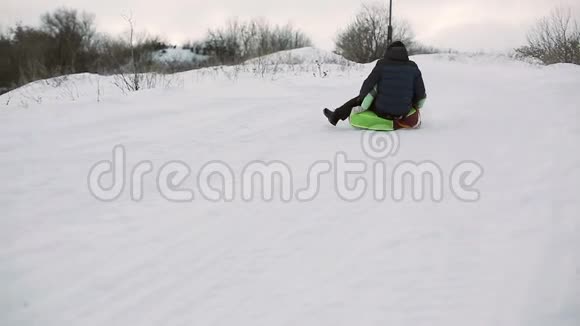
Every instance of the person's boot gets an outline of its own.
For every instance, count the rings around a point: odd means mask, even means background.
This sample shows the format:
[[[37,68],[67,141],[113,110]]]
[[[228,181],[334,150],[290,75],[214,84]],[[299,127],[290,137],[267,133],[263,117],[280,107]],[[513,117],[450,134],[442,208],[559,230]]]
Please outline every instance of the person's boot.
[[[325,108],[323,111],[323,113],[327,118],[330,124],[331,123],[334,127],[337,124],[339,119],[335,117],[335,112]]]

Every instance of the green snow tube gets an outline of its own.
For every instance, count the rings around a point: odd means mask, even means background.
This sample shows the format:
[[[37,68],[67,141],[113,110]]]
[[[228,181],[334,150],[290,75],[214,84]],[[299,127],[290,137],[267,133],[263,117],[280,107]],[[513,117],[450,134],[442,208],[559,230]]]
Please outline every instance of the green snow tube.
[[[372,111],[369,110],[377,94],[376,86],[364,99],[359,109],[353,109],[349,119],[351,126],[361,129],[365,129],[379,131],[392,131],[396,130],[394,121],[382,118],[378,116]],[[416,109],[412,108],[407,117],[417,113]],[[424,99],[420,104],[424,104]]]
[[[393,120],[388,120],[377,116],[374,112],[370,111],[363,111],[363,112],[351,114],[350,119],[350,125],[356,128],[372,130],[381,131],[395,131]]]

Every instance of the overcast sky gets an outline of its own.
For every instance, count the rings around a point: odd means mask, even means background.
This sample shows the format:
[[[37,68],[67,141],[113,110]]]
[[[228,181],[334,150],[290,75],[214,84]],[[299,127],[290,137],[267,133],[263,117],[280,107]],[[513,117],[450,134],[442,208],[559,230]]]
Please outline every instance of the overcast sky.
[[[126,24],[122,18],[123,14],[133,13],[138,29],[163,36],[170,42],[177,43],[200,38],[208,28],[218,26],[231,17],[247,18],[254,17],[266,17],[270,22],[284,24],[288,22],[305,31],[313,40],[316,46],[331,50],[337,30],[349,22],[363,1],[347,0],[167,0],[160,1],[135,0],[0,0],[0,27],[4,29],[20,21],[26,24],[37,24],[42,13],[63,6],[95,13],[99,32],[120,33],[126,30]],[[424,43],[443,48],[453,48],[461,50],[506,50],[522,44],[525,40],[525,34],[534,21],[556,6],[564,4],[572,7],[576,17],[580,17],[580,0],[394,0],[393,14],[410,22],[418,39]]]

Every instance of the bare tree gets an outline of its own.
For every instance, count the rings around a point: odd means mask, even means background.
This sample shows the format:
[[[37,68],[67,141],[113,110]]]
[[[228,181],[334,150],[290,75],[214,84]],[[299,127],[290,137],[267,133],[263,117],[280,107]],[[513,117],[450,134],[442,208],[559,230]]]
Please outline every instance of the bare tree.
[[[149,40],[144,36],[138,39],[135,26],[135,21],[132,15],[127,16],[123,16],[128,25],[128,39],[126,40],[129,52],[129,62],[127,66],[118,66],[118,72],[115,76],[115,84],[124,91],[137,91],[143,88],[143,82],[146,77],[143,73],[148,71],[151,67],[149,58],[153,49],[160,42],[157,39]],[[122,56],[119,60],[119,61],[123,60]]]
[[[16,70],[14,71],[16,79],[11,80],[20,85],[34,80],[46,78],[61,74],[58,67],[52,64],[57,55],[54,51],[54,42],[50,36],[45,32],[41,30],[29,27],[17,25],[12,31],[12,36],[10,44],[11,60],[10,66]]]
[[[131,83],[128,85],[131,86],[131,90],[136,91],[140,89],[140,80],[137,68],[137,63],[135,55],[135,46],[134,42],[135,32],[135,24],[132,15],[130,16],[126,16],[124,17],[127,22],[129,26],[129,42],[131,57],[131,64],[133,69],[132,74],[133,72],[133,77]]]
[[[304,33],[290,25],[280,26],[271,26],[263,19],[255,19],[248,21],[240,21],[237,19],[230,19],[224,28],[215,29],[209,30],[206,38],[203,44],[204,54],[210,55],[217,59],[220,64],[227,64],[238,63],[247,59],[280,51],[309,46],[312,44],[310,40]]]
[[[337,53],[350,60],[361,63],[368,63],[383,57],[387,49],[389,10],[384,3],[378,3],[364,4],[351,23],[342,31],[339,34],[335,43]],[[403,41],[407,46],[411,46],[414,42],[414,34],[409,24],[403,20],[398,20],[393,23],[393,39]]]
[[[88,60],[82,56],[88,52],[87,51],[95,34],[94,21],[94,16],[86,13],[79,14],[76,10],[72,9],[60,8],[51,13],[44,14],[41,18],[42,23],[41,30],[48,34],[52,38],[54,50],[49,59],[53,62],[48,63],[57,68],[59,73],[64,74],[87,69]]]
[[[534,27],[529,32],[527,38],[528,45],[517,49],[516,52],[523,57],[530,57],[538,59],[546,64],[563,63],[569,63],[580,64],[580,26],[578,20],[572,16],[572,10],[568,7],[557,7],[547,16],[540,19]]]

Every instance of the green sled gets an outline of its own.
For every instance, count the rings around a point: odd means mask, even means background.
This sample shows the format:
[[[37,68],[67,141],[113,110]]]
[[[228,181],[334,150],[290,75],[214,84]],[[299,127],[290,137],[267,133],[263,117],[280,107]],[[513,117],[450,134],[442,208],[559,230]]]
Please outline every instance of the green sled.
[[[365,129],[379,131],[394,131],[395,129],[393,120],[384,119],[378,116],[372,111],[365,111],[358,113],[352,113],[350,116],[350,122],[351,126],[361,129]],[[409,116],[417,112],[413,107],[407,116]]]
[[[377,94],[377,87],[375,87],[364,99],[361,105],[362,111],[353,111],[349,118],[351,126],[361,129],[365,129],[379,131],[395,131],[395,126],[393,120],[384,119],[376,115],[373,111],[368,111],[374,101]],[[409,116],[416,113],[416,109],[412,108],[410,112],[406,115]],[[423,99],[420,103],[420,107],[423,105],[424,101]]]
[[[353,111],[350,116],[349,120],[351,125],[356,128],[380,131],[393,131],[395,130],[393,121],[382,118],[378,116],[373,112],[369,110],[377,94],[377,87],[375,86],[373,90],[365,97],[361,105],[363,112],[358,111],[358,112]]]
[[[382,118],[378,116],[372,111],[363,111],[363,112],[351,114],[350,119],[350,125],[356,128],[372,130],[379,131],[393,131],[395,130],[393,121]]]
[[[350,115],[350,125],[356,128],[380,131],[395,131],[395,123],[391,120],[385,119],[378,116],[373,111],[369,111],[369,109],[373,103],[377,94],[377,87],[375,87],[364,99],[361,105],[362,111],[357,112],[353,111]],[[409,116],[414,114],[418,111],[414,108],[406,115]],[[422,107],[425,100],[419,101],[419,107]]]

